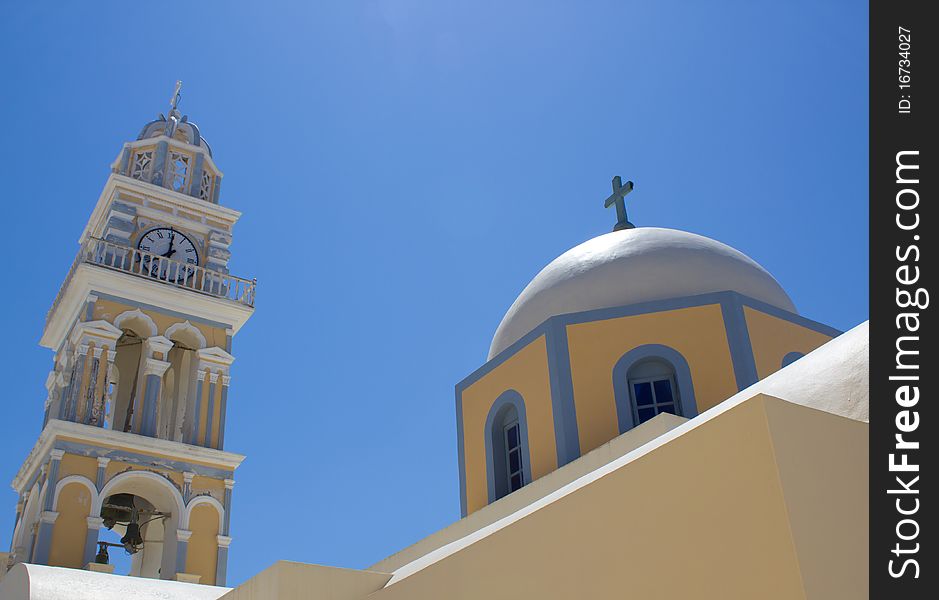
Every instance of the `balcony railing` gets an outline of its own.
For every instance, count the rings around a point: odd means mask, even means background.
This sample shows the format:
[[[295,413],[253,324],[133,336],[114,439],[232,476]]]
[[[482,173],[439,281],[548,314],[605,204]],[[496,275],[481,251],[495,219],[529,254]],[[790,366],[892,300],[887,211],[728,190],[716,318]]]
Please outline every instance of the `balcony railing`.
[[[49,312],[47,319],[53,314],[62,298],[77,267],[81,264],[91,264],[215,297],[222,298],[251,307],[255,306],[256,280],[249,280],[205,268],[201,266],[171,259],[161,255],[131,247],[113,243],[97,238],[88,238],[82,246]]]

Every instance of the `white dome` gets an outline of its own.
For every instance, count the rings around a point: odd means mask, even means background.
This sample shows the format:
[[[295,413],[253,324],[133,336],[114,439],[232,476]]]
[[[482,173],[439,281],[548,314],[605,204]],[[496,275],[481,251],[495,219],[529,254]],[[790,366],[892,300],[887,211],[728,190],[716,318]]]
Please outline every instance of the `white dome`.
[[[797,312],[790,298],[770,273],[749,257],[725,244],[703,236],[671,229],[642,227],[611,232],[589,240],[569,250],[550,263],[529,283],[506,313],[495,334],[489,352],[490,359],[550,317],[564,314],[723,291],[734,291],[791,312]]]

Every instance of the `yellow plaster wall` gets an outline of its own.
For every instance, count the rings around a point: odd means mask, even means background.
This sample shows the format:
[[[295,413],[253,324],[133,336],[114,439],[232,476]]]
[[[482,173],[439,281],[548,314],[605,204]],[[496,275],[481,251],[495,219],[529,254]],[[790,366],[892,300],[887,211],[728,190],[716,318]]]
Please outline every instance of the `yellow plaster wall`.
[[[97,461],[95,458],[70,454],[65,454],[60,462],[59,471],[59,477],[62,478],[72,475],[80,475],[85,477],[93,483],[96,481],[97,473]]]
[[[84,549],[87,532],[87,518],[90,514],[91,504],[91,493],[84,485],[77,483],[70,483],[62,488],[55,510],[59,513],[53,527],[49,560],[49,565],[76,568],[82,568]]]
[[[494,401],[504,392],[511,389],[517,391],[524,400],[528,432],[529,450],[533,480],[557,469],[557,460],[549,372],[545,336],[541,336],[462,391],[463,424],[467,506],[467,512],[471,513],[488,504],[488,492],[486,466],[485,427],[487,416]]]
[[[191,488],[193,496],[202,494],[208,492],[214,497],[220,501],[224,499],[224,482],[220,480],[212,478],[200,476],[195,476],[192,481]]]
[[[215,508],[207,504],[200,504],[194,508],[191,514],[189,527],[192,532],[189,542],[186,561],[186,573],[201,575],[200,583],[214,586],[217,562],[217,537],[219,530],[219,516]]]
[[[762,379],[779,370],[785,355],[791,352],[809,353],[832,339],[830,336],[746,306],[744,312],[754,356],[758,377]]]
[[[127,463],[115,460],[111,460],[105,470],[105,484],[117,475],[127,471],[143,471],[154,472],[152,469],[139,465]],[[183,474],[178,472],[169,470],[158,470],[159,474],[169,478],[176,487],[181,491],[183,484]]]
[[[488,598],[559,598],[728,599],[732,598],[848,600],[867,597],[867,544],[840,538],[822,517],[832,510],[855,501],[854,495],[865,483],[866,455],[853,456],[841,451],[819,468],[810,463],[780,479],[777,456],[788,449],[774,447],[769,430],[775,418],[765,410],[764,397],[756,397],[708,420],[659,447],[466,545],[368,596],[373,600],[429,600],[444,596],[453,600]],[[803,582],[800,562],[807,557],[793,537],[792,518],[805,519],[804,526],[817,529],[816,540],[823,540],[826,554],[815,566],[827,585]],[[807,457],[841,445],[856,447],[867,438],[867,425],[852,421],[821,436],[813,436],[801,453]],[[821,511],[801,517],[790,517],[785,497],[791,492],[820,504],[811,491],[821,484],[828,493]],[[786,437],[793,439],[819,415],[818,410],[787,404],[787,424],[777,420]],[[848,488],[824,485],[830,469],[844,472]],[[842,524],[866,527],[867,515],[853,514]],[[789,455],[797,463],[801,456]]]
[[[574,399],[581,452],[586,453],[619,435],[612,374],[616,362],[628,351],[645,344],[661,344],[677,350],[689,364],[698,412],[702,412],[738,392],[720,305],[708,305],[569,325],[567,331]]]

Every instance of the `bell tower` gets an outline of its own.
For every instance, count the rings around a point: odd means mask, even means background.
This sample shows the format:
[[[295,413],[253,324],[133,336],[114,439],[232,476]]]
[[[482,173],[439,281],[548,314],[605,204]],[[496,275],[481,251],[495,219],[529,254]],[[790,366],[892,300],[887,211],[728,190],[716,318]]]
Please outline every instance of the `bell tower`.
[[[18,495],[15,528],[6,567],[21,562],[112,572],[109,554],[130,553],[130,575],[224,586],[231,533],[229,527],[235,471],[245,456],[224,450],[233,338],[254,312],[256,281],[233,276],[228,267],[233,228],[241,213],[219,203],[222,175],[198,126],[178,111],[179,82],[167,113],[145,125],[135,141],[124,144],[79,240],[79,250],[48,313],[40,344],[55,353],[47,380],[42,431],[12,483]]]

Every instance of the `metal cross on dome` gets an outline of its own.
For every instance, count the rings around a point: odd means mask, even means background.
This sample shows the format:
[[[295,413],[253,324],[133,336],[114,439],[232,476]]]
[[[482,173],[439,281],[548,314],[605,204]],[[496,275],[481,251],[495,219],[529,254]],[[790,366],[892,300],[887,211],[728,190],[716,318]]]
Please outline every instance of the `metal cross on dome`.
[[[636,226],[627,220],[627,215],[625,205],[625,196],[629,194],[633,189],[634,185],[632,181],[627,181],[624,187],[620,176],[615,176],[612,181],[612,186],[613,192],[605,201],[605,209],[615,204],[617,217],[617,222],[612,231],[617,231],[632,228]]]
[[[176,111],[181,94],[180,94],[182,83],[181,79],[176,81],[174,92],[170,103],[171,107],[171,111]]]

